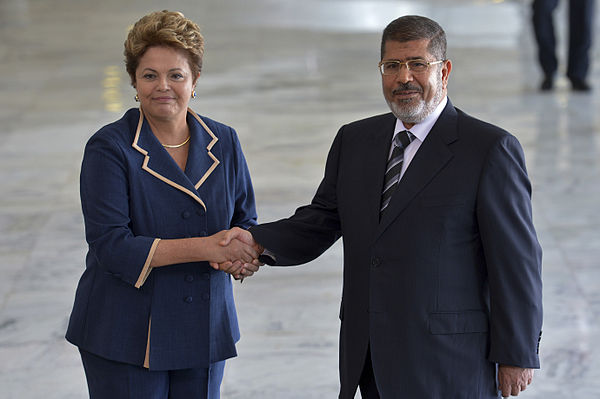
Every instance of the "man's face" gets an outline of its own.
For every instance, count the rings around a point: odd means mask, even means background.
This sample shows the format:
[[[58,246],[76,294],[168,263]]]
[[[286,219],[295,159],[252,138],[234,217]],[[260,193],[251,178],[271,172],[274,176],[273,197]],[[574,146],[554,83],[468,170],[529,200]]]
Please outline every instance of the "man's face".
[[[441,64],[431,65],[426,71],[419,73],[410,70],[403,64],[396,75],[382,75],[382,84],[384,96],[390,108],[396,117],[403,121],[407,128],[424,120],[437,106],[446,94],[448,78],[451,70],[451,62],[448,60]],[[429,62],[438,61],[427,49],[429,39],[423,39],[406,42],[387,41],[384,46],[384,56],[382,61],[398,60],[403,62],[418,59]]]

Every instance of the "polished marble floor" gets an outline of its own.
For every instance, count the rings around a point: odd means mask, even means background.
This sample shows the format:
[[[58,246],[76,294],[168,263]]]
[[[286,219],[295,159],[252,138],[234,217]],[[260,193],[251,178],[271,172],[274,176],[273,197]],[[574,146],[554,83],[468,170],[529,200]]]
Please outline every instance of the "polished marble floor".
[[[340,124],[387,111],[381,92],[377,67],[380,32],[390,19],[403,14],[421,14],[437,19],[448,32],[450,58],[454,61],[449,93],[455,105],[476,116],[502,126],[522,140],[533,185],[535,221],[544,250],[545,330],[541,348],[542,368],[523,398],[567,398],[590,399],[600,397],[600,251],[600,51],[594,50],[591,82],[597,89],[589,94],[573,93],[562,77],[553,93],[538,93],[539,76],[529,20],[529,1],[471,0],[368,1],[364,0],[174,0],[167,2],[152,0],[0,0],[0,399],[66,399],[86,397],[84,377],[76,349],[62,339],[85,252],[78,196],[78,171],[84,143],[94,131],[136,105],[122,62],[122,45],[128,26],[146,12],[167,7],[180,10],[202,26],[206,40],[205,66],[192,107],[201,113],[237,128],[253,177],[261,222],[283,217],[310,199],[322,175],[327,150]],[[341,269],[340,244],[308,266],[284,269],[264,268],[259,275],[235,287],[243,338],[238,347],[239,357],[229,362],[222,388],[223,399],[335,398],[337,393],[337,343]],[[564,55],[565,6],[557,15]]]

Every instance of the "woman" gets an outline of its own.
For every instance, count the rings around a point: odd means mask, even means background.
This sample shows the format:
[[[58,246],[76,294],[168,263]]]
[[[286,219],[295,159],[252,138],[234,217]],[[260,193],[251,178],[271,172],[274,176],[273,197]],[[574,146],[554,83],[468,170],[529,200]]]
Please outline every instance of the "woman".
[[[226,271],[242,278],[258,270],[258,249],[238,241],[226,247],[219,245],[225,230],[235,226],[247,228],[256,223],[254,196],[248,170],[235,131],[229,127],[198,115],[187,108],[202,67],[203,38],[197,25],[177,12],[161,11],[144,16],[132,28],[125,42],[126,67],[140,105],[139,109],[129,109],[121,119],[102,128],[87,142],[81,172],[81,201],[89,250],[86,259],[86,269],[80,280],[66,338],[79,347],[91,398],[218,398],[225,360],[236,355],[235,345],[239,336],[230,275],[210,267],[208,262],[221,263],[240,259],[251,263],[241,267],[238,261]]]

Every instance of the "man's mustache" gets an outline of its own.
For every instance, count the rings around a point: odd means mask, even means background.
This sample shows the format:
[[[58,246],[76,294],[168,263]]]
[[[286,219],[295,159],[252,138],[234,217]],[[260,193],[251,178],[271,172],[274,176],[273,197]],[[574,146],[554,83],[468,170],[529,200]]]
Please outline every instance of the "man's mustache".
[[[421,87],[410,83],[404,83],[406,84],[402,84],[398,87],[392,91],[392,94],[397,95],[397,94],[401,94],[406,91],[415,91],[419,93],[422,93],[423,91]]]

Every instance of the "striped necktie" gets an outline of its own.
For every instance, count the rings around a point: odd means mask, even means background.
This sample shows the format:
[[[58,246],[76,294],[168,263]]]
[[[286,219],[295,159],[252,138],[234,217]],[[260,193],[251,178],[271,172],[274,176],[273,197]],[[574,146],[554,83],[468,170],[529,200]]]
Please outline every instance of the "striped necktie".
[[[383,191],[382,193],[380,211],[380,217],[382,216],[384,211],[387,207],[394,192],[397,187],[400,175],[402,169],[404,149],[410,144],[415,137],[411,132],[405,130],[398,133],[393,140],[393,145],[394,147],[391,155],[388,161],[384,179]]]

